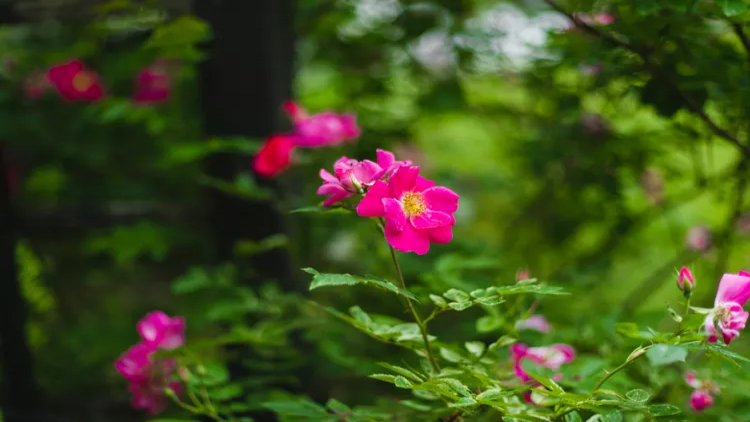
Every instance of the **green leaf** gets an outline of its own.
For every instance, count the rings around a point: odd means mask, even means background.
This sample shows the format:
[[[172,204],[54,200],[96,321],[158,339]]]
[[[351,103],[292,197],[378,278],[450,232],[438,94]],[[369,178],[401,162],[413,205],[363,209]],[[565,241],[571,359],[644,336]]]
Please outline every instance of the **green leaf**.
[[[420,383],[425,380],[417,374],[407,369],[397,366],[392,365],[384,362],[379,362],[376,364],[397,373],[410,379],[416,381]]]
[[[471,298],[470,295],[464,292],[457,289],[452,288],[443,294],[443,296],[453,301],[457,302],[461,302],[470,301]]]
[[[706,318],[705,315],[699,314],[690,314],[684,317],[680,325],[681,330],[695,330],[699,328],[703,325]]]
[[[458,353],[446,348],[441,348],[439,354],[446,360],[450,362],[455,363],[466,361],[466,359]]]
[[[310,401],[280,401],[276,402],[268,402],[262,403],[262,406],[269,409],[274,412],[286,416],[293,416],[313,418],[317,419],[318,418],[330,416],[324,407]]]
[[[499,339],[495,342],[489,345],[488,350],[490,351],[494,350],[498,348],[503,348],[509,346],[517,341],[518,340],[508,335],[504,335]]]
[[[681,413],[681,410],[677,407],[673,405],[669,404],[657,404],[649,407],[648,410],[650,414],[657,417],[675,415]]]
[[[632,401],[642,403],[648,401],[649,397],[650,397],[649,393],[643,390],[639,389],[635,389],[627,392],[626,395],[627,398]]]
[[[393,384],[395,384],[395,380],[396,376],[395,375],[387,374],[373,374],[368,377],[371,378]]]
[[[457,311],[461,311],[466,309],[472,306],[473,303],[470,301],[466,301],[462,302],[451,302],[447,305],[451,308]]]
[[[564,418],[565,422],[582,422],[582,419],[578,412],[574,411],[564,416],[566,417]]]
[[[333,212],[344,213],[351,213],[351,210],[341,206],[331,206],[327,207],[321,206],[309,206],[305,207],[297,208],[288,212],[290,214],[303,213],[329,213]]]
[[[441,308],[444,308],[448,306],[446,300],[442,297],[437,295],[431,294],[430,293],[429,297],[433,302],[436,305]]]
[[[468,407],[472,407],[478,405],[478,403],[474,398],[470,397],[463,397],[457,401],[453,403],[448,404],[449,407],[455,408]]]
[[[455,379],[451,378],[440,378],[439,381],[451,387],[451,389],[459,394],[464,397],[468,397],[472,395],[468,387],[459,381]]]
[[[601,421],[604,422],[622,422],[623,420],[623,416],[621,412],[617,411],[613,412],[611,412],[606,414],[602,414],[601,417]]]
[[[497,330],[503,326],[503,321],[500,317],[492,315],[486,315],[476,320],[476,330],[480,333],[485,333]]]
[[[395,386],[401,388],[412,388],[412,383],[408,381],[405,377],[401,376],[396,376],[396,377],[394,381]]]
[[[646,356],[652,365],[656,366],[660,366],[678,362],[684,362],[688,352],[686,347],[675,345],[658,344],[653,346],[646,351]]]
[[[476,400],[481,401],[490,401],[495,400],[515,394],[515,392],[511,390],[504,391],[498,388],[493,388],[487,390],[476,396]]]
[[[440,395],[426,390],[415,389],[411,391],[414,395],[422,399],[429,400],[438,400],[440,399]]]
[[[326,404],[326,407],[333,412],[339,414],[348,414],[352,412],[351,408],[345,404],[335,399],[331,398]]]
[[[418,302],[418,298],[414,294],[387,281],[370,277],[366,278],[359,277],[348,274],[334,274],[320,273],[311,268],[304,268],[301,270],[313,275],[313,279],[308,290],[313,290],[321,287],[338,286],[352,286],[358,284],[372,285],[381,289],[392,292]]]
[[[399,402],[399,403],[410,408],[415,410],[424,412],[428,412],[432,410],[432,408],[430,405],[410,400],[403,400]]]
[[[549,389],[551,393],[558,395],[565,392],[564,389],[551,379],[534,373],[528,372],[529,375],[537,381],[548,389]]]
[[[716,354],[737,366],[740,366],[737,361],[746,362],[750,362],[750,359],[731,351],[725,346],[718,343],[695,342],[687,344],[688,350],[704,350]]]
[[[210,390],[209,395],[213,400],[221,402],[230,400],[235,398],[243,394],[243,390],[241,384],[230,384],[228,385],[224,385]]]
[[[488,295],[504,295],[527,294],[564,295],[569,295],[569,292],[564,292],[561,287],[538,284],[535,279],[518,282],[514,285],[491,287],[487,289]]]
[[[746,0],[720,0],[718,3],[726,16],[731,17],[736,16],[740,14],[745,11],[747,7]]]
[[[482,356],[487,346],[483,343],[478,341],[472,341],[470,342],[466,342],[465,345],[466,349],[473,355],[478,358]]]

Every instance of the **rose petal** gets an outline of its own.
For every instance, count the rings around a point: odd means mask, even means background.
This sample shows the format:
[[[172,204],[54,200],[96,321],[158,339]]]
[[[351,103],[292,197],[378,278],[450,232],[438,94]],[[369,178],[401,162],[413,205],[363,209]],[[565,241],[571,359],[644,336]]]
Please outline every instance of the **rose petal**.
[[[381,181],[376,181],[368,190],[364,197],[357,206],[357,215],[364,217],[382,217],[385,215],[385,211],[383,203],[383,199],[387,197],[389,192],[389,189],[387,184]]]
[[[720,282],[715,301],[715,305],[728,302],[734,302],[740,305],[744,305],[750,297],[750,277],[732,274],[724,274]]]
[[[447,188],[439,186],[435,187],[430,187],[422,192],[424,199],[428,209],[450,214],[454,213],[458,208],[459,195]]]

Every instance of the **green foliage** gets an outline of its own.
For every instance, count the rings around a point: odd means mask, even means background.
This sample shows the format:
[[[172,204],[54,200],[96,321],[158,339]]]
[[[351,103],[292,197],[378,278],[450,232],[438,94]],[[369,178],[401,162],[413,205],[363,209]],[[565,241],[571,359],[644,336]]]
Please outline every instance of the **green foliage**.
[[[412,293],[404,289],[398,287],[389,281],[373,277],[369,277],[365,278],[353,276],[348,274],[322,274],[311,268],[304,268],[303,271],[313,275],[313,279],[308,289],[313,290],[321,287],[336,286],[352,286],[358,284],[370,285],[384,290],[392,292],[412,300],[418,301],[416,296]]]

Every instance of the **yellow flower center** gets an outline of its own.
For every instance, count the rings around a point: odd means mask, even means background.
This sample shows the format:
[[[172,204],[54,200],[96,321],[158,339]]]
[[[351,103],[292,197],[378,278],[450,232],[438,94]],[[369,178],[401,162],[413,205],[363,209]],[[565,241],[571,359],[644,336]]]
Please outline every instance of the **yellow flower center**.
[[[77,91],[81,92],[85,91],[90,88],[93,83],[93,79],[89,76],[88,72],[83,71],[77,73],[74,77],[72,81],[73,88]]]
[[[402,200],[402,206],[404,211],[407,216],[419,216],[425,211],[427,207],[424,201],[424,198],[422,194],[417,192],[408,192],[403,195]]]

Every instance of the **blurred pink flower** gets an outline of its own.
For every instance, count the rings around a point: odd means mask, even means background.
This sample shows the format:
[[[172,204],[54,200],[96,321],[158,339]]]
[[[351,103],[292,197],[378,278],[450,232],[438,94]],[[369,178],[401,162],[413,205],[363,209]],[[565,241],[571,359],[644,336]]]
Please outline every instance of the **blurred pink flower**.
[[[170,97],[172,82],[172,76],[165,60],[158,60],[153,63],[139,72],[135,81],[135,93],[133,97],[133,101],[138,104],[144,105],[157,104],[165,101]]]
[[[150,415],[157,414],[166,408],[168,401],[164,394],[164,389],[169,388],[179,395],[181,384],[171,379],[176,369],[176,361],[171,358],[157,358],[153,354],[160,350],[171,350],[184,345],[185,339],[184,331],[185,327],[184,319],[180,317],[171,318],[162,312],[158,311],[149,314],[137,323],[137,329],[143,340],[127,350],[115,363],[115,367],[129,383],[129,389],[133,395],[132,404],[134,408],[147,410]]]
[[[526,319],[517,321],[514,327],[518,330],[533,330],[538,331],[544,333],[549,333],[552,327],[545,317],[541,315],[533,315]]]
[[[522,362],[527,359],[532,361],[536,365],[556,371],[564,364],[572,362],[575,358],[576,354],[574,349],[570,346],[565,344],[556,344],[544,347],[530,347],[523,343],[516,343],[510,346],[514,371],[517,377],[524,383],[531,382],[535,383],[532,377],[526,372],[522,366]],[[557,374],[552,378],[559,381],[562,377],[562,374]]]
[[[694,288],[695,284],[693,276],[689,269],[683,266],[679,272],[677,281],[679,289],[683,291],[690,291]]]
[[[729,344],[731,340],[740,335],[740,330],[744,330],[748,317],[748,312],[744,311],[743,306],[750,297],[750,274],[740,270],[738,275],[732,274],[724,274],[720,282],[715,300],[715,305],[712,311],[706,317],[704,327],[708,335],[708,341],[713,343],[718,341],[718,337],[717,328],[722,337],[725,344]]]
[[[285,102],[283,107],[294,123],[295,141],[296,145],[311,148],[334,145],[355,139],[360,136],[360,130],[357,124],[355,115],[351,114],[339,114],[328,111],[313,115],[309,115],[300,105],[293,101]]]
[[[719,390],[717,385],[710,380],[699,380],[697,377],[696,371],[688,371],[685,376],[685,382],[695,389],[691,395],[689,402],[690,407],[696,412],[700,412],[713,405],[713,399],[712,394],[718,394]]]
[[[590,26],[603,25],[609,25],[615,22],[616,18],[612,15],[607,13],[601,13],[593,15],[581,13],[576,13],[572,16],[578,21],[582,23]]]
[[[68,62],[51,67],[48,72],[48,78],[63,98],[69,101],[83,100],[92,102],[101,99],[105,93],[105,89],[99,78],[98,74],[86,68],[84,64],[77,60]]]
[[[293,135],[283,134],[277,134],[269,137],[253,159],[252,164],[253,170],[258,174],[265,177],[274,177],[286,170],[291,165],[292,159],[292,155],[295,145]]]
[[[529,270],[524,268],[517,271],[516,276],[516,282],[530,279],[530,275]]]
[[[375,182],[357,207],[357,213],[364,217],[384,217],[386,222],[385,227],[385,237],[391,246],[402,252],[413,252],[422,255],[429,251],[430,243],[448,243],[452,238],[452,226],[456,223],[453,214],[458,208],[459,196],[448,188],[434,186],[434,182],[419,176],[419,167],[402,166],[389,178],[388,183],[380,180]]]
[[[641,186],[646,196],[650,202],[657,205],[662,203],[664,196],[664,180],[662,174],[659,169],[653,168],[648,168],[642,173],[640,178]]]
[[[324,181],[316,194],[321,195],[331,195],[324,201],[323,206],[329,206],[355,194],[361,189],[369,188],[376,180],[389,178],[395,170],[404,165],[411,165],[411,161],[396,161],[394,155],[390,152],[377,149],[377,163],[367,160],[359,161],[343,157],[335,162],[333,175],[324,169],[320,169],[320,176]]]
[[[712,246],[712,235],[710,229],[704,225],[699,225],[691,228],[686,235],[686,243],[687,247],[694,251],[703,252],[707,251]]]

